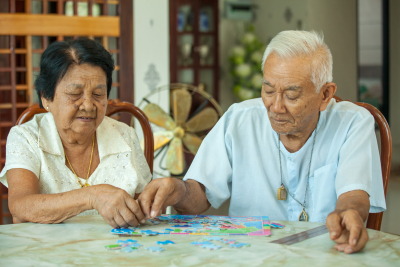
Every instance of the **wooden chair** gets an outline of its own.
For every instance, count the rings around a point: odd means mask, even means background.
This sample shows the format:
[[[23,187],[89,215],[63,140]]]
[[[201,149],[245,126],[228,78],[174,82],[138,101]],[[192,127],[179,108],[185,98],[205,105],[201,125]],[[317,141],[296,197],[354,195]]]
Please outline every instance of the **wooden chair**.
[[[106,116],[111,116],[117,113],[122,112],[127,112],[131,114],[140,122],[144,135],[144,144],[145,142],[144,154],[150,169],[151,173],[153,173],[154,147],[154,140],[152,130],[148,119],[144,112],[132,104],[128,102],[114,102],[113,100],[109,100],[107,109]],[[39,104],[35,104],[24,111],[17,120],[16,125],[20,125],[32,119],[34,115],[47,112],[45,109],[40,109]]]
[[[383,182],[385,199],[386,199],[386,195],[388,183],[390,172],[392,152],[392,141],[390,129],[388,123],[383,115],[378,109],[371,105],[366,103],[356,102],[355,104],[359,106],[363,107],[369,111],[373,116],[379,128],[381,141],[381,151],[380,156]],[[367,228],[368,228],[380,231],[383,214],[384,212],[378,213],[369,213],[367,224]],[[343,101],[340,97],[334,96],[337,102]]]

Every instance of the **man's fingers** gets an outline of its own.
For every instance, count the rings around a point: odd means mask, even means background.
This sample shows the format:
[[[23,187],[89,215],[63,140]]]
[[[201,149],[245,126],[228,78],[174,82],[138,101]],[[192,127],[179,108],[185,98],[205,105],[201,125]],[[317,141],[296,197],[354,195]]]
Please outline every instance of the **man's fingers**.
[[[145,221],[145,217],[140,207],[136,201],[131,197],[128,194],[125,198],[125,203],[129,209],[134,215],[136,217],[135,220],[136,222],[136,219],[142,223],[146,222]],[[136,223],[135,227],[137,225],[137,221]]]
[[[164,204],[170,193],[170,189],[166,187],[161,187],[157,192],[155,196],[153,204],[151,208],[151,212],[150,216],[153,218],[157,216],[161,211]]]
[[[364,248],[369,239],[368,233],[365,227],[361,231],[360,237],[356,245],[354,247],[353,245],[349,247],[344,250],[345,253],[348,254],[359,251],[360,250]]]
[[[337,213],[332,213],[327,217],[326,224],[328,231],[329,229],[330,235],[330,239],[334,240],[340,237],[342,233],[341,218],[339,214]]]
[[[145,187],[145,189],[140,195],[138,199],[138,202],[142,211],[144,214],[146,219],[149,218],[150,218],[151,207],[154,197],[157,192],[158,188],[158,186],[155,186],[155,181],[153,181]]]
[[[348,245],[349,244],[337,244],[333,247],[338,251],[343,252]]]
[[[355,247],[360,238],[362,230],[363,225],[359,226],[357,223],[353,222],[349,228],[350,235],[349,236],[348,242],[351,246]]]

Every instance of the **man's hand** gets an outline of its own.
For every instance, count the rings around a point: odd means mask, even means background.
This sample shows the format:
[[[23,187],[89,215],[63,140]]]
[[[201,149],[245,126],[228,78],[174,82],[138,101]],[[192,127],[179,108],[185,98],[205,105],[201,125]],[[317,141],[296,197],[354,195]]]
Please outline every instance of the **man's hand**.
[[[366,244],[369,239],[367,231],[364,225],[363,220],[360,215],[359,212],[353,209],[342,211],[338,211],[336,210],[327,216],[326,225],[330,233],[330,238],[338,244],[335,245],[335,249],[342,252],[348,254],[356,252],[364,248]]]
[[[184,197],[186,193],[186,189],[185,182],[181,180],[173,178],[158,178],[147,184],[144,190],[140,195],[138,199],[138,202],[146,218],[153,218],[161,214],[162,211],[166,209],[167,206],[173,206],[179,202]]]
[[[90,189],[90,204],[92,208],[96,209],[108,224],[115,228],[123,227],[136,226],[140,222],[145,223],[145,218],[137,202],[124,190],[107,184],[97,185],[89,187]]]

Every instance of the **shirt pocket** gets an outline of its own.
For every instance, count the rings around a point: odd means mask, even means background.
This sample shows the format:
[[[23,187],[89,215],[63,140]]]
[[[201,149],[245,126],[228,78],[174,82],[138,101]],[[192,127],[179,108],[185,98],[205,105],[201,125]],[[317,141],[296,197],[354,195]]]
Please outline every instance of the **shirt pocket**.
[[[333,164],[326,165],[314,171],[314,177],[309,178],[312,180],[312,186],[311,190],[313,194],[313,208],[312,221],[325,222],[328,215],[335,209],[337,198],[335,187],[335,180],[337,172],[337,163],[331,163]]]

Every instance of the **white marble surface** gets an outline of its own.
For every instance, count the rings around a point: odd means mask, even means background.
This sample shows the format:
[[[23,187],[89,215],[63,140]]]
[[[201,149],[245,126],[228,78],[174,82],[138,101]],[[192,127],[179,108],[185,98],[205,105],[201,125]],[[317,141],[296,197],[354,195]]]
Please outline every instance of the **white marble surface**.
[[[194,241],[199,241],[202,236],[192,236],[164,235],[144,237],[131,237],[144,246],[136,252],[127,253],[106,250],[103,246],[113,244],[120,239],[125,239],[110,234],[111,227],[99,216],[74,217],[60,224],[48,225],[28,223],[0,226],[0,266],[60,266],[83,265],[114,266],[255,266],[352,266],[400,266],[400,236],[369,230],[370,241],[362,252],[350,255],[346,255],[333,249],[334,242],[329,240],[328,233],[293,245],[287,246],[268,243],[271,241],[322,225],[318,223],[290,222],[279,222],[287,226],[283,229],[272,229],[272,237],[234,237],[235,241],[250,243],[250,247],[235,249],[223,244],[220,250],[210,251],[188,244]],[[156,246],[156,241],[168,239],[177,243],[166,247],[166,251],[159,253],[152,253],[143,248],[149,246]]]

